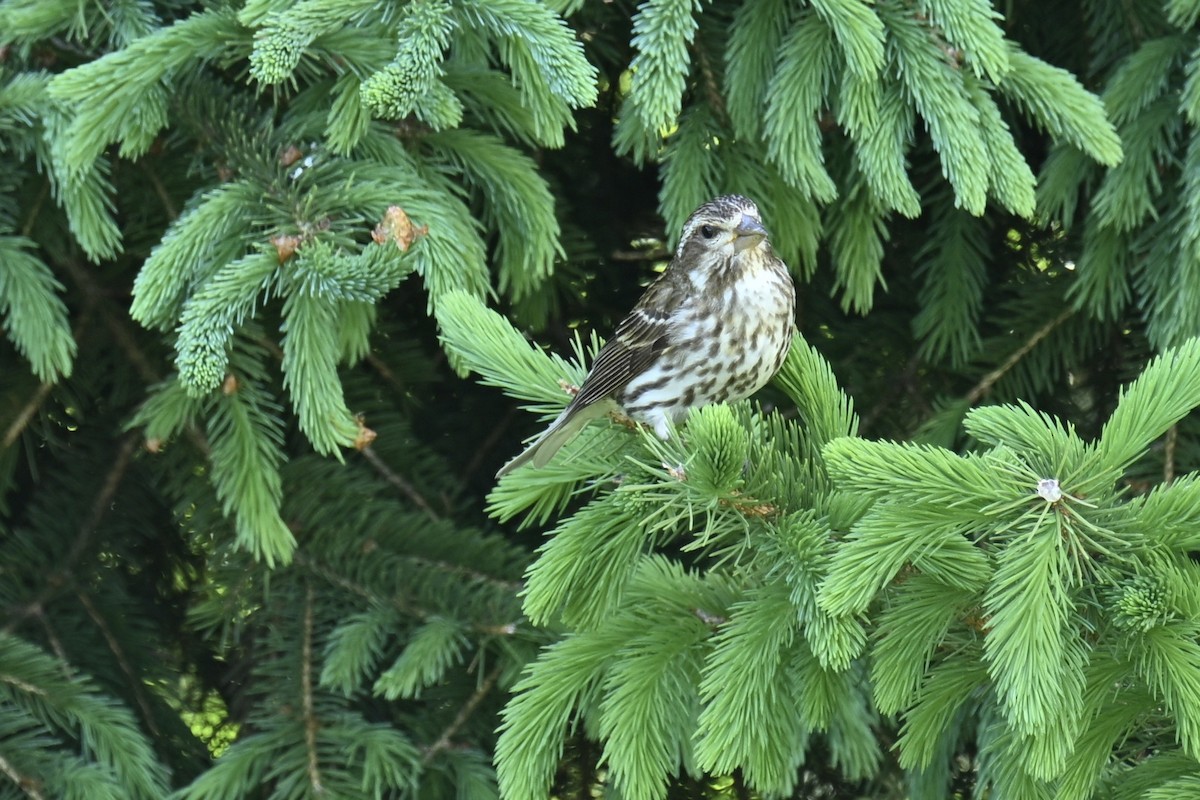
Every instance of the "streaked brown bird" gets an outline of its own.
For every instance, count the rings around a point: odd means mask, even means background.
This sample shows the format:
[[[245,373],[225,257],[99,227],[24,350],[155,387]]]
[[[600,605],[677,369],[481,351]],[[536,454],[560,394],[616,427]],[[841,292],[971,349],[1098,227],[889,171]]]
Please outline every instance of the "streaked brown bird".
[[[498,478],[528,462],[540,468],[590,421],[615,410],[652,427],[661,439],[669,437],[669,421],[682,422],[690,409],[714,403],[744,399],[766,384],[780,368],[788,352],[794,332],[795,288],[785,263],[773,252],[755,202],[740,195],[723,195],[699,207],[685,222],[679,244],[668,268],[647,290],[597,355],[591,369],[573,400],[540,436],[496,473]]]

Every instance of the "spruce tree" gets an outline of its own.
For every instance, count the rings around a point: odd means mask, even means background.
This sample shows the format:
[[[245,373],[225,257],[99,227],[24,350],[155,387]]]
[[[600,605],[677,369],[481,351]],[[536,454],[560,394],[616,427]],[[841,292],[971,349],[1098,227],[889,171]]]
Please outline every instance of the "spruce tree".
[[[1200,2],[875,1],[269,0],[0,0],[0,679],[0,797],[577,797],[601,787],[619,797],[1178,798],[1200,796],[1200,437],[1192,411],[1200,402]],[[648,432],[595,422],[543,469],[488,476],[567,401],[599,345],[669,256],[684,217],[701,202],[726,191],[753,196],[800,288],[799,335],[774,385],[753,401],[699,409],[664,442]]]

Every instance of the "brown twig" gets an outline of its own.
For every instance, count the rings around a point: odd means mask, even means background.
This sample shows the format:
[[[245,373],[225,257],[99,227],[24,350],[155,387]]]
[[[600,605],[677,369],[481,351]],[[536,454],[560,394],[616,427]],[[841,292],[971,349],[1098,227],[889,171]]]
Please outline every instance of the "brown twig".
[[[524,583],[519,581],[508,581],[455,564],[419,556],[406,555],[401,557],[405,560],[424,567],[452,574],[460,575],[474,582],[489,585],[502,590],[518,593],[525,588]]]
[[[42,382],[30,399],[19,411],[6,430],[3,439],[0,443],[0,449],[6,449],[14,443],[36,414],[41,405],[49,395],[55,384],[48,382]]]
[[[59,636],[57,634],[51,625],[44,612],[44,609],[39,609],[36,615],[37,620],[41,625],[47,641],[51,649],[59,660],[64,676],[70,679],[71,675],[69,658]]]
[[[304,719],[308,777],[314,794],[319,795],[324,793],[320,772],[316,738],[319,725],[314,712],[312,674],[313,649],[312,645],[314,622],[313,616],[314,592],[310,583],[306,592],[301,669],[302,701]]]
[[[173,222],[178,218],[179,214],[178,210],[156,171],[146,166],[144,170],[148,178],[155,193],[161,202],[169,220]]]
[[[422,510],[434,521],[442,521],[442,517],[435,511],[430,504],[420,493],[413,484],[391,470],[388,466],[372,448],[368,446],[360,451],[367,460],[380,474],[386,480],[398,489],[415,505]]]
[[[42,687],[29,683],[15,676],[5,673],[0,673],[0,682],[14,687],[22,692],[40,697],[45,697],[49,695]]]
[[[50,187],[50,183],[47,179],[42,184],[38,193],[30,207],[29,214],[21,228],[21,235],[28,237],[31,233],[37,217],[45,201],[49,195]]]
[[[398,392],[403,393],[407,391],[405,384],[385,362],[373,353],[367,353],[365,359],[379,374],[384,380],[398,390]]]
[[[1063,323],[1075,313],[1073,309],[1067,308],[1037,331],[999,367],[986,375],[965,397],[969,406],[973,406],[989,392],[995,384],[1036,346],[1057,327]]]
[[[692,51],[696,54],[696,59],[703,81],[705,97],[715,116],[719,121],[727,125],[729,121],[725,100],[717,81],[716,75],[705,48],[701,46],[695,46]]]
[[[1164,448],[1164,483],[1168,484],[1172,483],[1175,475],[1175,461],[1178,439],[1178,423],[1167,429]]]
[[[661,261],[671,257],[671,252],[664,246],[658,246],[643,250],[615,250],[609,253],[610,260],[617,261],[631,262],[638,261]]]
[[[485,696],[489,693],[496,683],[502,670],[502,664],[497,663],[477,689],[468,699],[450,724],[442,733],[436,741],[426,749],[422,757],[422,765],[428,765],[437,754],[450,747],[453,736],[463,727]]]
[[[30,399],[14,418],[0,443],[0,449],[6,449],[13,444],[32,420],[56,384],[52,382],[42,382]],[[75,342],[80,341],[89,326],[96,303],[93,297],[88,297],[84,308],[72,329],[72,337]]]
[[[0,772],[7,776],[20,791],[33,800],[44,800],[44,795],[40,794],[39,787],[40,781],[36,778],[22,774],[6,759],[0,754]]]
[[[114,497],[127,471],[138,439],[132,435],[126,435],[121,441],[114,461],[107,474],[100,490],[90,508],[88,516],[67,556],[65,564],[69,565],[81,557],[104,516],[110,508]]]

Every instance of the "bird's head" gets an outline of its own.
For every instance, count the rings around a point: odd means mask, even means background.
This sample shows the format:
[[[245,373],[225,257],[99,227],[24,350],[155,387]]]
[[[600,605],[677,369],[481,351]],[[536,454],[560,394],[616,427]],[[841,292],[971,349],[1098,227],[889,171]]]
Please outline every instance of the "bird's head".
[[[738,265],[746,257],[769,256],[768,233],[762,223],[758,208],[752,200],[740,195],[725,195],[710,201],[699,207],[685,222],[675,257],[676,263],[706,267],[711,270],[724,270]]]

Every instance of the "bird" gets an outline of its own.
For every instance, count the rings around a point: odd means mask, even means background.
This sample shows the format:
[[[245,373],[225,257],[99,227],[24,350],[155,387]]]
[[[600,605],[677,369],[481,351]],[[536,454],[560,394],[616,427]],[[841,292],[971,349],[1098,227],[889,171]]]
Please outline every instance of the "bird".
[[[651,427],[662,440],[669,438],[672,423],[681,423],[692,408],[746,398],[766,384],[782,366],[794,336],[795,287],[786,264],[774,252],[756,204],[747,197],[731,193],[701,204],[685,221],[677,248],[666,270],[651,284],[599,352],[576,395],[549,427],[496,473],[497,479],[528,463],[541,468],[590,421],[614,412]]]

